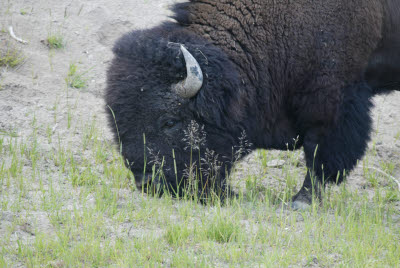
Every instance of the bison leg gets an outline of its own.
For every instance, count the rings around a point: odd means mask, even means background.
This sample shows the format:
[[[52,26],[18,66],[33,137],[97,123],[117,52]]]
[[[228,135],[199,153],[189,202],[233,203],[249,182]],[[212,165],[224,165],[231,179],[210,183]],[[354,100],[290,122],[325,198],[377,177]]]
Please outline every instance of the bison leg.
[[[372,104],[370,99],[372,95],[371,90],[365,83],[361,83],[344,89],[344,98],[339,110],[339,118],[337,124],[331,127],[322,126],[313,128],[307,131],[303,143],[308,171],[301,189],[293,198],[292,208],[297,209],[303,209],[309,205],[312,201],[313,196],[320,199],[322,190],[327,182],[340,184],[343,181],[346,174],[352,170],[365,153],[370,136],[372,122],[370,112]]]
[[[318,145],[321,139],[320,134],[318,136],[318,129],[312,129],[305,137],[303,147],[305,152],[307,171],[303,184],[299,192],[293,197],[292,208],[296,210],[302,210],[308,208],[312,202],[313,198],[320,199],[322,191],[325,185],[324,178],[321,173],[322,169],[316,168],[321,166],[321,162],[319,150]]]

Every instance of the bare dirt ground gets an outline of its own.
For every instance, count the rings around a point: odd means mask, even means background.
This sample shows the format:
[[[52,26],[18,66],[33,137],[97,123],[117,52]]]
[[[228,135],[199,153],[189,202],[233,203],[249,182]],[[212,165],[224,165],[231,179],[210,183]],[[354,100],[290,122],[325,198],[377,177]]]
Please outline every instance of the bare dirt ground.
[[[2,0],[0,4],[0,49],[10,46],[20,49],[25,56],[24,63],[16,68],[0,67],[0,131],[14,134],[17,140],[28,142],[32,139],[32,133],[36,130],[39,151],[44,155],[58,149],[60,143],[68,146],[74,155],[79,155],[82,150],[81,136],[85,134],[82,129],[94,119],[101,132],[100,140],[106,143],[112,143],[112,136],[107,126],[103,96],[107,66],[112,57],[111,49],[115,39],[130,30],[151,27],[168,18],[171,13],[168,8],[175,0],[117,0],[113,1],[101,0],[90,1],[70,0]],[[370,183],[364,175],[362,165],[374,167],[389,173],[395,178],[400,178],[400,91],[386,96],[377,96],[374,100],[376,106],[373,111],[375,130],[366,161],[353,171],[346,184],[351,190],[371,192]],[[269,167],[267,175],[264,168],[253,153],[240,164],[237,177],[243,172],[251,171],[255,174],[263,174],[261,183],[266,187],[277,187],[282,182],[276,179],[281,172],[279,167]],[[34,228],[50,233],[53,227],[45,213],[39,209],[28,215],[36,227],[21,227],[16,233],[15,242],[18,238],[32,239]],[[68,88],[65,80],[71,63],[75,63],[79,70],[84,73],[87,84],[84,88]],[[61,49],[50,49],[46,43],[47,37],[55,33],[62,35],[66,46]],[[38,162],[40,173],[44,176],[43,184],[48,183],[55,168],[43,159]],[[0,208],[0,237],[16,214]],[[54,181],[59,192],[79,191],[57,177]],[[11,205],[17,197],[17,186],[7,188],[7,197]],[[15,35],[27,41],[26,45],[11,39],[8,30],[9,26],[13,27]],[[39,197],[34,193],[28,193],[24,198],[26,205]],[[300,164],[298,168],[298,182],[302,181],[305,167]],[[383,185],[394,182],[386,176],[379,183]],[[273,152],[269,158],[282,157],[281,153]],[[72,206],[75,200],[66,200],[64,206]],[[49,131],[52,132],[53,140],[48,142]],[[0,191],[0,198],[5,198],[5,191]],[[19,213],[26,213],[22,207]],[[29,164],[23,168],[30,169]]]

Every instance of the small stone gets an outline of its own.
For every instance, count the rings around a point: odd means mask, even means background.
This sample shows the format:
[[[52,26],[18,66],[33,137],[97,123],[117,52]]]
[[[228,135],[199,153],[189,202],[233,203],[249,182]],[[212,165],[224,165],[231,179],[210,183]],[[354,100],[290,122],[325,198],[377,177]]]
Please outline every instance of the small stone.
[[[5,112],[10,111],[13,109],[13,108],[14,107],[8,105],[1,108],[3,109],[0,110],[7,111]]]
[[[59,268],[60,267],[65,267],[65,264],[63,260],[54,260],[56,261],[51,261],[47,264],[51,267]]]
[[[284,165],[285,163],[285,161],[283,160],[277,159],[276,159],[269,161],[267,164],[268,167],[280,167]]]

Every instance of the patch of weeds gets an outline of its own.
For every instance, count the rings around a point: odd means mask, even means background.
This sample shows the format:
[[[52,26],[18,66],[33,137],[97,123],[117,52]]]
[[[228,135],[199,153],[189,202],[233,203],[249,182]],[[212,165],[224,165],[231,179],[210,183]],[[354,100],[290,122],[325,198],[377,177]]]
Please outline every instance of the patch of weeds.
[[[4,49],[0,49],[0,67],[7,67],[14,68],[23,63],[25,59],[25,57],[22,52],[16,48],[10,47],[10,45],[6,44]]]
[[[220,210],[209,223],[205,228],[205,232],[208,239],[214,240],[220,243],[226,243],[231,242],[237,240],[240,234],[240,226],[238,222],[232,217],[221,214]]]
[[[0,266],[3,267],[7,267],[7,264],[4,258],[4,254],[5,255],[3,252],[0,256]],[[2,250],[4,251],[4,246]]]
[[[394,161],[389,160],[388,161],[384,162],[386,161],[382,161],[381,160],[380,165],[383,171],[387,173],[392,175],[394,171],[394,170],[396,167],[396,163],[392,162]]]
[[[0,154],[2,154],[3,150],[4,138],[0,137]]]
[[[170,245],[175,246],[180,246],[187,242],[191,233],[191,231],[187,226],[187,224],[183,223],[185,224],[177,224],[179,225],[173,224],[169,226],[168,226],[165,234],[165,238]]]
[[[84,127],[84,132],[82,146],[84,150],[86,150],[90,144],[98,139],[98,135],[97,130],[95,118],[92,118],[94,119],[90,122],[87,122]]]
[[[72,154],[70,151],[66,150],[60,146],[60,141],[59,143],[59,147],[57,151],[54,151],[53,156],[53,161],[55,166],[60,168],[61,172],[65,172],[66,170],[66,166],[69,160],[71,160],[72,156]]]
[[[104,176],[112,181],[114,187],[129,187],[134,192],[136,188],[133,185],[132,181],[134,180],[133,177],[132,173],[125,167],[123,158],[114,154],[114,155],[111,160],[106,160],[105,158],[102,164],[104,172]]]
[[[0,136],[8,136],[13,138],[18,137],[18,134],[14,131],[10,131],[0,130]]]
[[[70,177],[72,184],[74,187],[79,186],[87,185],[87,186],[91,185],[95,185],[98,181],[96,174],[94,174],[94,173],[90,167],[87,167],[81,172],[76,169],[75,169],[71,172]]]
[[[395,140],[400,140],[400,131],[398,131],[395,136],[394,135]]]
[[[183,250],[179,250],[175,252],[174,252],[171,259],[171,267],[206,267],[211,265],[209,264],[208,264],[205,256],[197,255],[197,256],[193,253]]]
[[[11,163],[9,169],[9,173],[13,178],[17,178],[22,172],[23,164],[19,155],[18,156],[15,150],[12,155]]]
[[[396,190],[398,189],[390,189],[386,191],[384,199],[385,199],[385,202],[396,202],[400,201],[400,193]]]
[[[165,262],[165,255],[164,253],[166,249],[164,243],[160,243],[159,239],[152,234],[149,234],[142,238],[134,240],[134,243],[128,244],[131,249],[124,254],[124,260],[119,259],[116,266],[123,267],[123,266],[130,267],[155,267],[168,266]]]
[[[258,176],[252,175],[250,175],[245,178],[245,191],[242,193],[246,199],[247,200],[255,202],[261,195],[265,194],[265,193],[267,189],[261,184],[260,179]]]
[[[46,130],[46,134],[48,141],[48,143],[51,144],[52,140],[53,130],[48,124]]]
[[[65,47],[65,41],[63,35],[59,33],[55,34],[51,34],[47,37],[46,42],[47,40],[47,46],[51,49],[60,49]]]
[[[57,97],[55,102],[52,108],[50,109],[53,111],[54,117],[54,124],[57,124],[57,115],[59,102],[59,100],[60,102],[59,97]]]
[[[66,77],[65,80],[68,86],[74,88],[85,88],[87,85],[87,80],[88,80],[85,76],[87,73],[87,71],[83,72],[78,72],[78,67],[76,63],[72,63],[69,65],[69,69]]]
[[[95,207],[96,211],[101,212],[105,212],[111,217],[115,215],[118,211],[117,207],[118,203],[118,200],[119,196],[117,191],[116,191],[108,185],[104,183],[100,183],[102,184],[101,186],[96,188],[95,203]],[[98,182],[96,177],[92,178],[93,185]]]

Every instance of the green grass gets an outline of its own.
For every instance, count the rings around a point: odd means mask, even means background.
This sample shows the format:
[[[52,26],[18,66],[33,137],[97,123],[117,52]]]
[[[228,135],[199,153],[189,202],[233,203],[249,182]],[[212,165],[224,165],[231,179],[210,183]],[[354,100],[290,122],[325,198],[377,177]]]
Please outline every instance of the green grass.
[[[182,223],[176,224],[172,224],[167,227],[165,235],[165,238],[168,243],[169,244],[173,246],[181,246],[188,242],[191,234],[193,231],[188,227],[188,223],[184,222]]]
[[[14,131],[9,131],[1,130],[0,128],[0,136],[4,136],[15,137],[13,138],[18,137],[18,134]]]
[[[50,34],[47,38],[47,43],[49,48],[52,49],[60,49],[65,47],[65,42],[64,37],[62,34],[58,33],[56,34]]]
[[[87,82],[88,78],[86,77],[87,71],[83,72],[79,72],[78,69],[78,67],[76,63],[71,63],[69,66],[68,72],[66,77],[65,80],[68,86],[74,88],[83,88],[87,87]]]
[[[0,44],[1,46],[5,45],[3,46],[5,47],[0,47],[0,67],[7,67],[14,68],[21,64],[25,61],[25,57],[23,53],[18,49],[13,47],[9,44]]]
[[[261,174],[245,171],[240,196],[222,205],[216,201],[214,205],[201,205],[190,198],[175,200],[169,195],[158,198],[148,196],[135,190],[130,172],[126,169],[116,146],[102,139],[104,136],[96,119],[71,120],[69,130],[61,138],[52,125],[41,125],[33,115],[30,136],[0,135],[0,203],[1,213],[0,266],[99,267],[157,267],[161,266],[184,267],[212,267],[217,266],[264,267],[309,266],[334,267],[400,267],[400,223],[398,205],[400,196],[395,184],[373,170],[363,169],[370,192],[350,190],[344,185],[330,189],[321,205],[314,204],[309,211],[298,212],[286,211],[282,212],[277,208],[282,201],[287,201],[305,170],[298,162],[297,152],[279,153],[278,157],[286,161],[281,168],[265,168]],[[398,172],[398,161],[393,161],[380,164],[386,172]],[[259,151],[258,161],[268,162],[277,155],[266,151]],[[277,174],[268,180],[276,180],[277,184],[272,187],[262,186],[264,174]],[[59,123],[68,125],[67,110]],[[366,161],[372,161],[373,152],[369,152]]]
[[[23,15],[27,15],[28,14],[28,10],[23,8],[24,9],[20,9],[20,14]]]
[[[206,225],[205,232],[207,238],[211,240],[215,240],[216,242],[223,243],[235,242],[241,233],[240,223],[231,215],[225,215],[221,214],[221,210],[219,210],[217,214],[213,216],[210,222]]]

